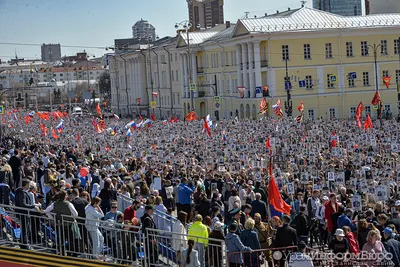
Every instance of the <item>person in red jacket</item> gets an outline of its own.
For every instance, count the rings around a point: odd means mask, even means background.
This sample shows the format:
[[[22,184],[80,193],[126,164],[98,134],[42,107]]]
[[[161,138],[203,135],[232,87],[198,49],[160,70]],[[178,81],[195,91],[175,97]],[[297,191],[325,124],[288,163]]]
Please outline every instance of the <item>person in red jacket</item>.
[[[328,202],[324,204],[325,208],[325,219],[327,227],[328,233],[328,244],[331,240],[333,235],[334,228],[333,223],[332,214],[336,213],[339,207],[339,205],[337,202],[336,194],[333,193],[329,195],[329,202]]]
[[[359,254],[360,252],[359,244],[357,239],[354,233],[352,232],[351,231],[350,227],[346,226],[344,226],[343,229],[345,236],[349,244],[349,251],[350,253]]]

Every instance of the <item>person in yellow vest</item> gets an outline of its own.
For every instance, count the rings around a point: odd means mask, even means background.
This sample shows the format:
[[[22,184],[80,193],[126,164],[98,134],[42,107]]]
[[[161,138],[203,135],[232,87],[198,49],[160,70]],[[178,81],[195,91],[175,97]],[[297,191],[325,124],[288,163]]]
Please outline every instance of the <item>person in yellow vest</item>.
[[[189,237],[189,240],[193,240],[196,242],[195,247],[195,248],[198,252],[201,267],[205,267],[205,248],[207,247],[208,243],[208,238],[209,234],[208,231],[207,226],[202,223],[203,219],[201,215],[199,214],[197,215],[196,215],[194,219],[194,223],[190,226],[188,233]]]

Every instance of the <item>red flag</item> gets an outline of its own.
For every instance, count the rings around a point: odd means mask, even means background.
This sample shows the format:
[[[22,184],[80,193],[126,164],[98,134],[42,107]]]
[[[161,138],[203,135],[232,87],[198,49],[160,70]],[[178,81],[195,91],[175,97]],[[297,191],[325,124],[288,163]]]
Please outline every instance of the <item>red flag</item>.
[[[269,170],[271,178],[270,179],[268,185],[268,197],[269,203],[273,206],[276,211],[281,212],[286,214],[290,214],[291,208],[291,206],[289,205],[283,200],[278,187],[274,178],[272,170],[272,162],[270,162]]]
[[[141,115],[139,114],[140,121],[143,121],[143,119]]]
[[[301,112],[304,110],[304,101],[302,101],[300,105],[297,107],[300,113]]]
[[[272,153],[272,149],[270,141],[270,140],[269,136],[266,141],[266,148],[269,149],[270,153],[271,156]]]
[[[380,94],[379,91],[376,91],[372,101],[371,100],[371,104],[375,106],[380,102],[381,102]]]
[[[100,103],[97,103],[96,110],[99,116],[101,116],[101,112]]]
[[[80,131],[77,136],[77,141],[80,141],[81,140],[81,136]]]
[[[154,115],[155,114],[151,114],[151,119],[154,121],[156,121],[156,119]]]
[[[356,116],[355,116],[358,126],[361,127],[361,120],[360,122],[362,115],[362,111],[365,109],[363,104],[361,101],[357,107],[356,112]]]
[[[42,131],[44,136],[47,136],[48,130],[46,126],[44,124],[40,123],[40,125],[41,131]]]
[[[372,130],[373,126],[372,121],[369,114],[368,113],[366,119],[364,123],[364,128],[366,129],[371,128]]]
[[[387,77],[383,77],[383,81],[387,89],[389,88],[390,84],[391,76],[385,76]]]
[[[186,115],[186,121],[191,122],[189,121],[197,120],[197,117],[194,111],[192,111]]]
[[[262,114],[265,114],[268,110],[268,104],[266,100],[266,98],[263,98],[260,103],[259,109],[260,107],[260,112],[258,113]]]
[[[152,92],[152,95],[155,97],[159,96],[158,95],[158,93],[156,92]]]
[[[206,119],[206,117],[204,117],[203,120],[204,120],[204,124],[203,129],[205,129],[209,137],[211,137],[211,131],[208,123]]]
[[[141,102],[141,98],[136,98],[136,100],[138,104],[139,106]]]
[[[54,128],[53,128],[51,132],[52,136],[54,139],[58,139],[59,137],[59,135],[58,137]]]

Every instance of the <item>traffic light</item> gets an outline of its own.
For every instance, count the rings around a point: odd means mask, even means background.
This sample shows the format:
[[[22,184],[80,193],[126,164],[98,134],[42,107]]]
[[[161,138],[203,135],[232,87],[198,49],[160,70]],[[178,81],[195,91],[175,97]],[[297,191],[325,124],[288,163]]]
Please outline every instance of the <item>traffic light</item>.
[[[34,82],[34,79],[31,77],[29,81],[29,85],[31,86]]]

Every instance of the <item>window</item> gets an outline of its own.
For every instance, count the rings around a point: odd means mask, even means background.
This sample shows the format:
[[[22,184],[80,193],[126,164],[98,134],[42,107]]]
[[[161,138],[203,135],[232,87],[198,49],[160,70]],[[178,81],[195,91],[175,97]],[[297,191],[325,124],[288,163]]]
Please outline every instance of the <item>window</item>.
[[[396,70],[396,84],[400,84],[400,70]]]
[[[58,74],[60,75],[61,78],[63,75],[63,73]],[[90,71],[90,73],[91,73],[91,72]]]
[[[178,60],[178,55],[179,54],[175,53],[175,62],[179,61]]]
[[[353,79],[353,78],[349,76],[348,79],[348,87],[355,87],[355,79]]]
[[[387,41],[388,40],[381,40],[381,48],[380,46],[381,50],[381,54],[386,55],[388,54]]]
[[[388,70],[384,70],[383,72],[382,70],[382,77],[388,77],[389,75],[389,71]]]
[[[174,76],[174,71],[172,69],[171,78],[173,82],[174,80],[175,77]]]
[[[356,107],[350,107],[350,118],[352,118],[356,116]]]
[[[327,88],[334,88],[334,83],[331,82],[331,75],[333,74],[327,74]]]
[[[308,89],[312,89],[313,87],[312,81],[312,77],[311,75],[307,75],[305,79],[306,83],[306,88]]]
[[[176,75],[176,80],[178,83],[179,79],[178,70],[177,69],[175,73]]]
[[[282,45],[282,60],[288,60],[290,59],[289,54],[289,46],[287,45]]]
[[[400,39],[395,39],[394,42],[394,54],[399,54],[400,43]]]
[[[161,74],[161,87],[163,88],[167,88],[167,75],[166,71],[162,71]]]
[[[369,76],[369,72],[363,72],[363,85],[366,86],[370,86]]]
[[[365,115],[366,116],[367,114],[371,114],[369,115],[372,116],[371,107],[370,105],[365,105],[365,111],[364,109]]]
[[[308,112],[308,119],[311,120],[315,120],[315,113],[313,109],[309,109]]]
[[[310,44],[304,44],[304,59],[306,60],[311,59],[311,49]]]
[[[384,111],[392,112],[391,111],[391,105],[389,104],[385,104],[384,107]]]
[[[225,66],[229,65],[229,56],[228,52],[225,52],[225,58],[224,65],[227,65]]]
[[[325,50],[326,58],[331,58],[333,57],[332,52],[332,44],[330,43],[326,43],[325,46]]]
[[[235,51],[231,51],[230,53],[231,63],[232,67],[235,63],[234,62],[234,55],[236,52]]]
[[[165,55],[161,55],[161,62],[159,63],[164,64],[166,63],[166,59]]]
[[[367,56],[368,54],[368,45],[367,41],[361,41],[361,56]]]
[[[170,57],[170,61],[173,62],[173,54],[171,52]]]
[[[334,108],[329,108],[329,118],[331,119],[335,119],[336,117],[336,109]]]

